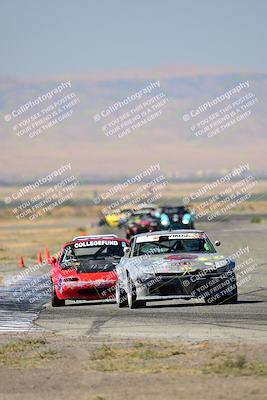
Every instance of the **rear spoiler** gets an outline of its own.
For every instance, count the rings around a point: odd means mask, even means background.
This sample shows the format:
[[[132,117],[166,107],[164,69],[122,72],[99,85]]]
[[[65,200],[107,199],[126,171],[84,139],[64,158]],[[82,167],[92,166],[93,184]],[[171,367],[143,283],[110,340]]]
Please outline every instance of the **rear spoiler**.
[[[100,235],[90,235],[82,236],[78,236],[72,239],[74,241],[79,240],[92,239],[104,237],[117,238],[118,238],[118,236],[114,234],[102,234]]]

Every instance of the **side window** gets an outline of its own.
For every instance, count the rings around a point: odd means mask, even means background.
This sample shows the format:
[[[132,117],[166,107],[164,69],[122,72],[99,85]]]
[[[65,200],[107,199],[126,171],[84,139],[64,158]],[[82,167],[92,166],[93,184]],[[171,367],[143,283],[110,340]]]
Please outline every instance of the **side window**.
[[[71,247],[72,246],[66,246],[64,250],[61,258],[61,262],[64,263],[65,263],[72,260],[74,257],[73,251]]]

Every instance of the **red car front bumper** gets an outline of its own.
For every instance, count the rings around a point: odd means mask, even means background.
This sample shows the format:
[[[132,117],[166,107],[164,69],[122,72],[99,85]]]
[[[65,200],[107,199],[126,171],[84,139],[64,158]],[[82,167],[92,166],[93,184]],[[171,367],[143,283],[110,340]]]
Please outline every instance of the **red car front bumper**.
[[[92,300],[115,299],[115,293],[116,279],[108,279],[110,280],[103,279],[83,281],[82,280],[68,281],[64,279],[59,279],[55,287],[56,294],[59,299],[64,300],[70,299],[75,300]]]

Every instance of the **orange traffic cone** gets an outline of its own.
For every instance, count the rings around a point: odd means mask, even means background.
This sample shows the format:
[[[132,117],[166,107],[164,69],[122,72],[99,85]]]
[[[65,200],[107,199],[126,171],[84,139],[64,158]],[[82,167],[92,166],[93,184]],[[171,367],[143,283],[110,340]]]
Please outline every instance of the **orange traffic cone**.
[[[19,261],[19,268],[24,268],[25,266],[24,261],[22,256],[20,256]]]
[[[45,252],[45,257],[46,261],[48,261],[50,257],[50,254],[47,246],[46,245]]]
[[[42,256],[40,250],[37,254],[37,264],[40,265],[42,264]]]

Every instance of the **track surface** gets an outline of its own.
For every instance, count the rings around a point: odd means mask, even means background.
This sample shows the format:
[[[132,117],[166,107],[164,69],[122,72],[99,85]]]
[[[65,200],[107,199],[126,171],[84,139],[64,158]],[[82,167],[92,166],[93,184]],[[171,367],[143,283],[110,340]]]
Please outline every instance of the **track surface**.
[[[164,303],[150,303],[146,309],[136,310],[118,310],[114,304],[81,304],[72,305],[71,303],[62,309],[52,309],[48,307],[42,313],[38,322],[41,326],[58,331],[68,335],[82,335],[106,337],[143,338],[177,338],[194,341],[215,339],[234,340],[243,339],[256,342],[267,342],[267,326],[266,321],[267,303],[262,290],[254,294],[240,296],[241,300],[237,305],[209,306],[179,301]]]
[[[36,277],[25,277],[15,282],[9,282],[7,278],[7,286],[0,289],[0,333],[13,332],[18,332],[35,333],[45,330],[32,323],[36,320],[43,305],[48,300],[47,292],[50,288],[49,282],[46,276],[40,276]]]
[[[212,240],[220,239],[222,243],[221,252],[229,255],[249,245],[249,253],[237,261],[242,262],[248,258],[252,258],[257,267],[248,275],[248,281],[240,285],[239,291],[240,295],[238,304],[228,305],[208,306],[200,301],[175,301],[148,303],[147,308],[135,310],[118,309],[116,304],[101,303],[67,302],[66,307],[52,308],[48,302],[34,324],[35,328],[76,336],[84,335],[97,337],[101,340],[105,338],[151,338],[179,339],[196,341],[203,340],[242,340],[262,343],[267,341],[267,257],[265,246],[267,239],[267,224],[252,224],[245,220],[239,221],[211,223],[207,226],[197,226],[207,231]],[[47,298],[45,294],[40,296],[39,301],[30,306],[29,301],[22,304],[23,311],[30,319],[34,320],[43,304],[47,302]],[[10,287],[9,293],[19,289]],[[1,325],[3,331],[8,325],[5,319],[5,326]],[[2,305],[3,294],[0,298]],[[35,313],[30,314],[33,308]],[[39,278],[33,277],[33,281]],[[12,315],[10,319],[12,327]]]

